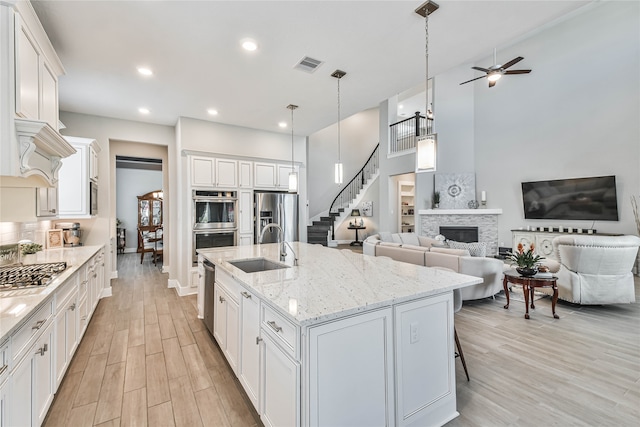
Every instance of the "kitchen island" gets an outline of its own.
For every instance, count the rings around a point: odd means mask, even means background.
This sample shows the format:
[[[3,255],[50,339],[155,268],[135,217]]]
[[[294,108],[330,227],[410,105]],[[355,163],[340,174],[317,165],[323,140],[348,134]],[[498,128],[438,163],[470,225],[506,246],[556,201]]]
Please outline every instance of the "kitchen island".
[[[204,318],[205,305],[204,294],[213,295],[213,323],[213,335],[266,426],[315,426],[358,425],[417,426],[442,425],[457,416],[456,405],[453,323],[453,290],[482,282],[480,278],[323,247],[296,242],[292,244],[299,260],[298,266],[293,266],[293,253],[288,247],[285,262],[279,262],[279,244],[271,244],[199,250],[199,267],[205,259],[215,265],[215,284],[201,281],[198,296],[199,313]],[[248,263],[258,265],[263,259],[282,264],[278,269],[248,273],[235,266],[239,260],[256,260]],[[205,286],[213,286],[213,292],[205,292]]]

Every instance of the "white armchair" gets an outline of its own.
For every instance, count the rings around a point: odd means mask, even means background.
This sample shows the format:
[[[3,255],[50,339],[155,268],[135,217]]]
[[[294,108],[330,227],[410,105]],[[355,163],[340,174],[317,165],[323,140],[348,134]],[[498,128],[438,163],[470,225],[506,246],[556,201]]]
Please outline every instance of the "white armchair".
[[[632,271],[640,243],[640,238],[632,235],[618,236],[567,235],[554,238],[553,245],[556,256],[560,263],[560,267],[556,275],[558,279],[558,298],[571,302],[588,305],[595,304],[635,303],[634,281]]]

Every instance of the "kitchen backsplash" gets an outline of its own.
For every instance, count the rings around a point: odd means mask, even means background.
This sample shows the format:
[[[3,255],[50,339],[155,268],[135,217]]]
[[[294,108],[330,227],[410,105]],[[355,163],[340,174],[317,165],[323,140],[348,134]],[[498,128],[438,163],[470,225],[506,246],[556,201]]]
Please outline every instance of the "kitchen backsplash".
[[[30,240],[45,246],[45,231],[54,227],[52,221],[39,221],[37,222],[29,222],[25,223],[15,222],[0,222],[0,245],[14,244],[21,240]]]

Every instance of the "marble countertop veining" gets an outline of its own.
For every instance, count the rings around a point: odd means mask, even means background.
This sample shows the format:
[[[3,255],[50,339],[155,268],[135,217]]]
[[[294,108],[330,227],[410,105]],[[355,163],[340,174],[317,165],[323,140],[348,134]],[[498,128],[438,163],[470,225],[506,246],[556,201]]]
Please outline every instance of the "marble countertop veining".
[[[355,253],[349,250],[339,250],[316,245],[294,242],[293,246],[299,258],[299,266],[293,266],[293,258],[288,247],[285,263],[289,268],[247,274],[227,261],[263,257],[279,263],[279,244],[270,244],[217,248],[198,250],[200,254],[266,300],[279,311],[302,327],[356,313],[446,292],[482,282],[481,278],[399,262],[386,258],[369,256]]]
[[[65,261],[68,267],[49,284],[44,288],[34,289],[30,295],[4,297],[0,291],[0,344],[5,341],[16,328],[45,302],[53,292],[63,284],[67,279],[100,250],[104,246],[82,246],[70,248],[52,249],[38,252],[34,264],[58,262]]]

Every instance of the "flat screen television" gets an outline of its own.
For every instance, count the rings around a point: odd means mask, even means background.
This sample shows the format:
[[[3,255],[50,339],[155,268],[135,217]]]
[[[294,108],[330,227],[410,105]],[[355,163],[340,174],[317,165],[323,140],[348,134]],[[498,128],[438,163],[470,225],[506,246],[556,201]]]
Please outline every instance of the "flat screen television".
[[[615,176],[603,176],[601,177],[594,177],[528,182],[522,182],[522,190],[524,206],[524,214],[526,219],[545,219],[618,221],[617,198]]]

